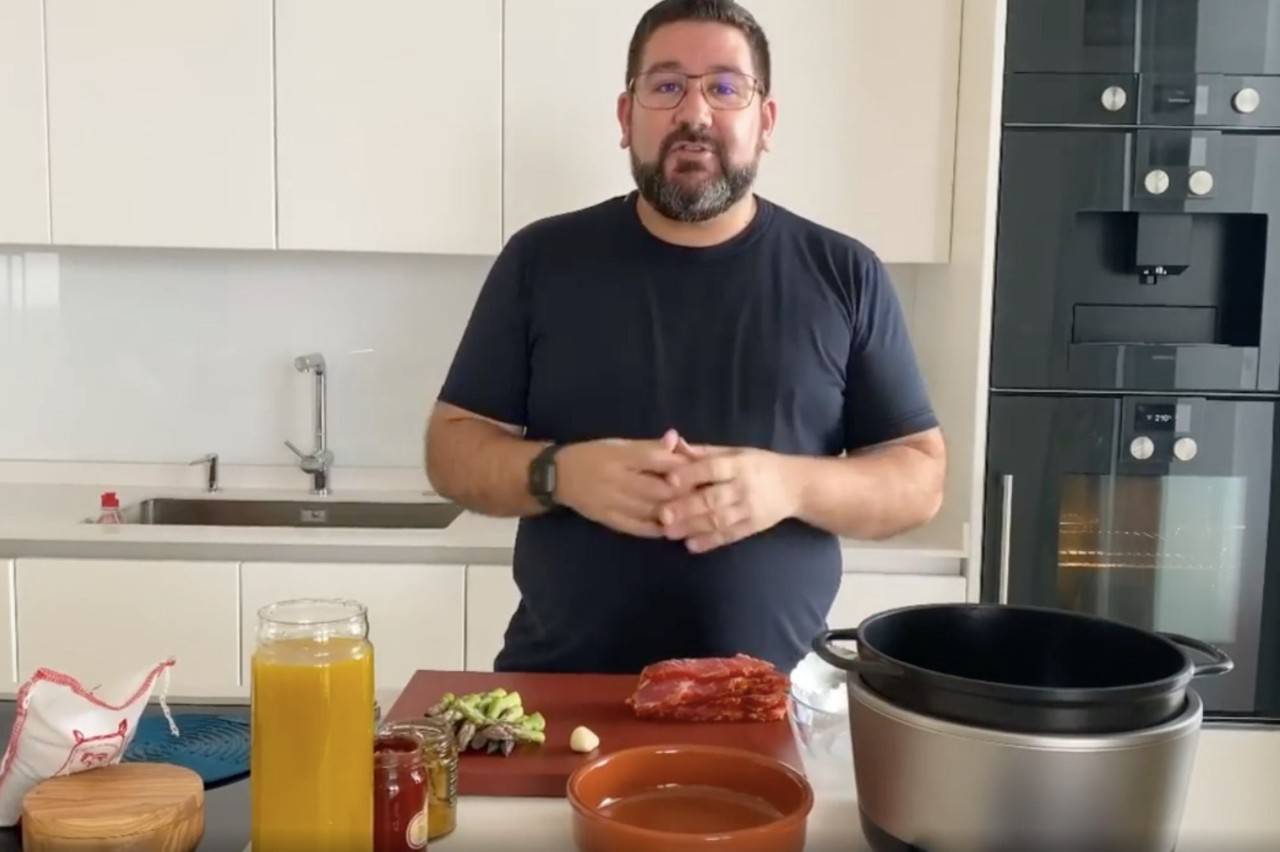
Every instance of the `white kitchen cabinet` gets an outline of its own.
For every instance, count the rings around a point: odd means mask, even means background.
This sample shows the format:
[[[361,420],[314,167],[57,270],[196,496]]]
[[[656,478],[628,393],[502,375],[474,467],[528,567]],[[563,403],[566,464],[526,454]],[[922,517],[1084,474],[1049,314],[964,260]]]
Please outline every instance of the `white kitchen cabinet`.
[[[627,153],[619,147],[621,135],[615,115],[617,97],[625,88],[625,67],[628,42],[640,17],[654,3],[649,0],[506,0],[504,46],[504,239],[536,219],[592,205],[634,188]]]
[[[94,0],[46,0],[49,133],[53,241],[62,244],[268,248],[274,245],[271,0],[133,0],[105,3]]]
[[[4,65],[0,78],[0,243],[48,243],[50,239],[43,37],[42,0],[7,0],[0,4],[0,52]]]
[[[19,680],[24,680],[42,666],[74,676],[90,687],[108,678],[144,671],[171,656],[176,659],[169,692],[176,697],[221,697],[235,694],[239,687],[238,625],[239,621],[238,564],[233,562],[206,562],[22,558],[16,562],[17,664]]]
[[[280,248],[494,254],[501,246],[502,92],[502,0],[469,0],[465,4],[432,0],[377,0],[358,4],[343,0],[277,0],[275,14]],[[541,1],[524,4],[539,9]]]
[[[256,643],[257,613],[262,607],[277,601],[301,598],[345,598],[357,600],[367,607],[370,626],[370,638],[375,650],[375,680],[378,690],[400,690],[418,669],[461,670],[464,656],[465,567],[461,565],[245,562],[242,566],[243,667],[245,683],[249,684],[249,663]]]
[[[847,573],[942,575],[959,575],[963,573],[964,559],[963,551],[957,550],[919,549],[907,549],[888,546],[881,548],[873,542],[842,546],[842,570]]]
[[[795,0],[754,0],[748,5],[769,36],[773,61],[773,92],[779,102],[779,117],[772,148],[762,162],[758,186],[760,193],[804,216],[862,240],[889,263],[946,263],[950,252],[962,4],[956,0],[916,0],[904,3],[881,0],[804,0],[804,14],[796,14]]]
[[[887,262],[945,262],[949,255],[960,36],[960,3],[949,0],[891,3],[880,0],[806,0],[801,15],[790,0],[757,0],[749,5],[770,38],[773,57],[773,91],[780,103],[773,149],[762,160],[758,191],[800,214],[865,241]],[[623,91],[626,51],[633,29],[652,0],[506,0],[504,230],[507,236],[533,220],[595,203],[633,188],[627,153],[619,149],[620,132],[615,119],[616,96]]]
[[[13,559],[0,560],[0,605],[0,695],[11,695],[16,693],[18,668],[17,663],[16,622],[14,616],[14,589],[16,565]]]
[[[466,642],[466,671],[492,671],[494,662],[503,645],[506,628],[520,601],[521,597],[510,566],[474,565],[467,567]]]
[[[966,601],[967,584],[964,576],[861,573],[845,573],[835,600],[828,616],[828,625],[834,629],[855,627],[865,618],[876,613],[902,606],[937,603],[957,603]]]

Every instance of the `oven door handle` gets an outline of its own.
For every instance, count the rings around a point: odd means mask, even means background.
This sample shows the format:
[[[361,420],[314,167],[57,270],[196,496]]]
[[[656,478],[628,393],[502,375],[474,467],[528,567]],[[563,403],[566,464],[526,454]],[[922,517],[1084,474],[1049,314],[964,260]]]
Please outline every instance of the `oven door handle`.
[[[1011,540],[1014,484],[1014,477],[1011,473],[1000,476],[1001,488],[1001,507],[998,588],[997,603],[1008,604],[1011,566]]]

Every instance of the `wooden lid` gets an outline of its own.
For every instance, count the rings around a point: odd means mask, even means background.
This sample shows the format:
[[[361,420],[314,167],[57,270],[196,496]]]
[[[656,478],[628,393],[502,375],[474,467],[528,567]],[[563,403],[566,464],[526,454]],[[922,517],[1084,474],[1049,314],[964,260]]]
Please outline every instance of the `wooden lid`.
[[[203,783],[197,774],[185,768],[160,763],[125,763],[46,780],[35,787],[24,796],[22,823],[24,838],[55,838],[63,840],[91,840],[152,835],[185,836],[196,830],[197,841],[203,828]]]

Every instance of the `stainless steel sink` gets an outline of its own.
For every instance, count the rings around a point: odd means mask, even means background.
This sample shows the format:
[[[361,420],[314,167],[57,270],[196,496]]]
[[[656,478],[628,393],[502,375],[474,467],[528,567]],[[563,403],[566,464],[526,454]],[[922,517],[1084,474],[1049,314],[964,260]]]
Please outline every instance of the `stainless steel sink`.
[[[315,527],[443,529],[453,522],[463,510],[460,506],[447,502],[394,503],[366,502],[207,499],[201,498],[155,498],[145,500],[125,510],[125,522],[158,525],[179,525],[273,527]]]

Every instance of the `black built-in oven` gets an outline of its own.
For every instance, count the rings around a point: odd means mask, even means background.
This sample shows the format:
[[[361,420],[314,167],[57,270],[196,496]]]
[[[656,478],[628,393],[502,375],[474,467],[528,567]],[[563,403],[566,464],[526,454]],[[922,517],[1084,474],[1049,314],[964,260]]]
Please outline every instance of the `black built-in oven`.
[[[1280,0],[1009,0],[995,286],[982,588],[984,599],[1068,608],[1112,617],[1148,628],[1191,635],[1222,645],[1238,663],[1235,673],[1199,685],[1210,718],[1280,722],[1280,271]]]
[[[1150,629],[1195,636],[1220,646],[1235,660],[1236,669],[1226,676],[1198,681],[1196,687],[1217,716],[1280,718],[1280,452],[1280,421],[1273,400],[1190,397],[1185,396],[1000,394],[991,399],[982,587],[987,600],[1058,607],[1103,615]]]

